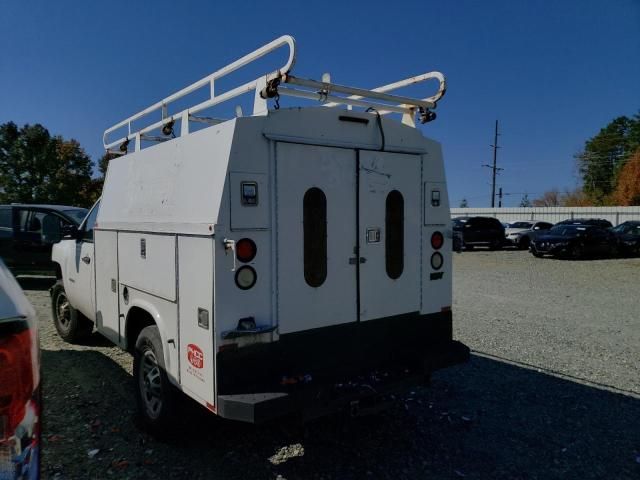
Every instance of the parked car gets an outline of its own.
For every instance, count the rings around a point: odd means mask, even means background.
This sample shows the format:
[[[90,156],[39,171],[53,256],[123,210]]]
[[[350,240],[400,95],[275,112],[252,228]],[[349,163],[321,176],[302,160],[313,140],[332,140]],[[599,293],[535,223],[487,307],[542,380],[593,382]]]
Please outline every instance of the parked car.
[[[477,246],[485,246],[491,249],[498,249],[502,247],[505,241],[505,229],[501,222],[495,218],[491,217],[479,217],[458,217],[453,219],[453,227],[454,233],[457,232],[462,235],[462,242],[465,249],[470,250]]]
[[[0,260],[0,479],[39,479],[40,409],[40,361],[35,312],[7,267]]]
[[[625,255],[640,255],[640,221],[627,221],[617,226],[611,230],[617,239],[618,252]]]
[[[13,273],[54,272],[54,265],[51,259],[52,239],[44,233],[43,225],[51,225],[50,231],[61,232],[71,229],[76,228],[87,214],[87,209],[70,206],[54,205],[42,205],[13,204],[9,205],[0,205],[0,256]]]
[[[567,219],[557,223],[554,225],[582,225],[597,226],[603,228],[609,228],[613,227],[612,223],[606,219],[586,218],[578,218],[574,219]]]
[[[597,255],[608,256],[613,255],[617,252],[615,235],[608,229],[590,225],[579,225],[557,224],[547,232],[539,235],[531,243],[530,251],[534,256],[539,257],[546,255],[569,258],[580,258]]]
[[[506,245],[511,245],[521,249],[528,249],[532,239],[540,233],[548,230],[554,225],[550,223],[541,221],[532,220],[530,221],[521,221],[509,223],[507,228],[505,230]]]

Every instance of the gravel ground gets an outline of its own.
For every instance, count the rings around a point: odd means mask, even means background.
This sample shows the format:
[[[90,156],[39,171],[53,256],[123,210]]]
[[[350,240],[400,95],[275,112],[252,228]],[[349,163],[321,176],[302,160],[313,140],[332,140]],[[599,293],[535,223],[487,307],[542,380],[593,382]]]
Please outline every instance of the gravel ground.
[[[83,347],[64,344],[52,328],[46,281],[25,278],[20,281],[40,315],[44,394],[43,478],[70,479],[131,478],[254,479],[376,479],[380,478],[489,479],[529,479],[640,478],[640,259],[565,261],[532,258],[527,252],[470,252],[455,255],[454,335],[474,350],[470,363],[436,373],[429,388],[418,387],[387,411],[375,416],[353,419],[338,415],[301,426],[286,423],[259,427],[219,420],[192,403],[185,403],[184,422],[171,441],[158,441],[136,428],[131,380],[132,357],[114,348],[97,334]]]

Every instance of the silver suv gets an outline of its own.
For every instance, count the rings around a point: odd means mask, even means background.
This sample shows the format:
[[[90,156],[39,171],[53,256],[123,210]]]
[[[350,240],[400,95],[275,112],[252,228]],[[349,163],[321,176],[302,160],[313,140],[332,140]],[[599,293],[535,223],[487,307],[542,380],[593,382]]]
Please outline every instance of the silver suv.
[[[529,221],[520,221],[509,223],[505,230],[505,244],[508,246],[514,246],[520,249],[528,249],[531,242],[539,232],[548,230],[554,225],[543,221],[531,220]]]

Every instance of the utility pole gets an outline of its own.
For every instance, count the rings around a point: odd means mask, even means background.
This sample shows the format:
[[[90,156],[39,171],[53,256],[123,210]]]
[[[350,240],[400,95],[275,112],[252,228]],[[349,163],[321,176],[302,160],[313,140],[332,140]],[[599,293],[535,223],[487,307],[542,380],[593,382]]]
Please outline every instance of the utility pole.
[[[482,165],[492,169],[492,184],[491,207],[495,207],[495,200],[496,178],[497,172],[503,170],[503,168],[497,168],[497,149],[501,147],[498,146],[498,120],[496,120],[495,125],[495,131],[494,144],[489,146],[493,147],[493,165]]]
[[[498,207],[501,208],[502,206],[502,200],[503,196],[502,187],[500,187],[499,190],[499,195],[498,193],[499,200]]]

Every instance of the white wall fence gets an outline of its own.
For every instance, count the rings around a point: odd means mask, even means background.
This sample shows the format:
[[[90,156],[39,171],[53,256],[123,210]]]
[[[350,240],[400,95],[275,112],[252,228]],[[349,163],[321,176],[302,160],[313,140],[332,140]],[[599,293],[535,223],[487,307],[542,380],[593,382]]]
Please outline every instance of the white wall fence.
[[[486,216],[498,218],[502,222],[511,222],[521,220],[535,220],[546,221],[553,223],[572,218],[599,218],[609,220],[614,226],[629,220],[633,220],[640,221],[640,206],[630,206],[626,207],[543,207],[521,208],[451,208],[451,217],[468,216]]]

